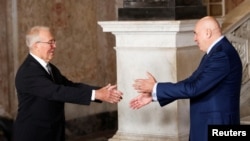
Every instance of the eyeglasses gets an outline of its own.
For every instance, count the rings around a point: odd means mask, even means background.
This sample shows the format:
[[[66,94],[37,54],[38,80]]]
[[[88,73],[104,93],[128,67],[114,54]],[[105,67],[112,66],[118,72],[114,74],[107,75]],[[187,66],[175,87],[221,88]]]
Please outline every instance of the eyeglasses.
[[[43,42],[39,41],[35,43],[44,43],[52,45],[55,45],[56,44],[56,40],[54,39],[52,40],[51,40],[47,42]]]

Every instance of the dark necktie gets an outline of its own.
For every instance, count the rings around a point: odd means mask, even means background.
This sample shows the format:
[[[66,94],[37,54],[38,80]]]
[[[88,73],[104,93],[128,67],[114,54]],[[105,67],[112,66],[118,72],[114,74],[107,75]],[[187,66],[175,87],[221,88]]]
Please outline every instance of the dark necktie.
[[[52,72],[50,64],[46,64],[48,65],[46,66],[48,70],[48,71],[51,76],[54,82],[54,77]]]

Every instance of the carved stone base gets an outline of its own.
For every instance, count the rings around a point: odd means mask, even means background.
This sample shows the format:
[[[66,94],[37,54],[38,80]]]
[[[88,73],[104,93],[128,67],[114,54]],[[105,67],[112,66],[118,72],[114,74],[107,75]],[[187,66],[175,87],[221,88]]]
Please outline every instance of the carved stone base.
[[[193,6],[181,6],[165,8],[119,8],[118,10],[118,14],[119,20],[175,20],[194,19],[198,19],[207,15],[205,6],[201,6],[195,5]]]

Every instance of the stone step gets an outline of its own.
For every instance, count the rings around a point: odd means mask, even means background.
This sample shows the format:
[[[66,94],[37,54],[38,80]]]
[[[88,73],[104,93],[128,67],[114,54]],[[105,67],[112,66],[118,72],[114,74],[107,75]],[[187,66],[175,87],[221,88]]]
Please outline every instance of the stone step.
[[[246,125],[250,125],[250,116],[246,116],[246,117],[241,118],[241,124]]]

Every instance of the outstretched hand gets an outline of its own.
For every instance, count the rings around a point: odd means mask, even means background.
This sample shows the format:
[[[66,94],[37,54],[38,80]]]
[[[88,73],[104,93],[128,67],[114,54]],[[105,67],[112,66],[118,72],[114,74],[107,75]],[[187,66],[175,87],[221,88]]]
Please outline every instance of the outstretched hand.
[[[147,93],[140,93],[137,97],[133,98],[130,102],[130,107],[133,109],[138,109],[152,102],[152,98],[151,94]]]
[[[152,74],[148,72],[147,73],[147,79],[136,79],[134,82],[133,86],[134,88],[139,94],[137,97],[133,98],[130,102],[130,107],[133,109],[138,109],[152,102],[152,96],[151,94],[153,90],[153,88],[156,82],[156,80]]]
[[[106,85],[107,86],[101,88],[101,89],[96,90],[96,93],[95,98],[99,100],[111,103],[118,103],[122,98],[123,93],[121,91],[117,90],[117,85],[113,85],[110,84]]]
[[[153,88],[156,82],[156,80],[152,74],[148,72],[147,73],[147,77],[149,78],[145,79],[136,79],[134,82],[133,86],[135,90],[139,93],[152,93]]]

